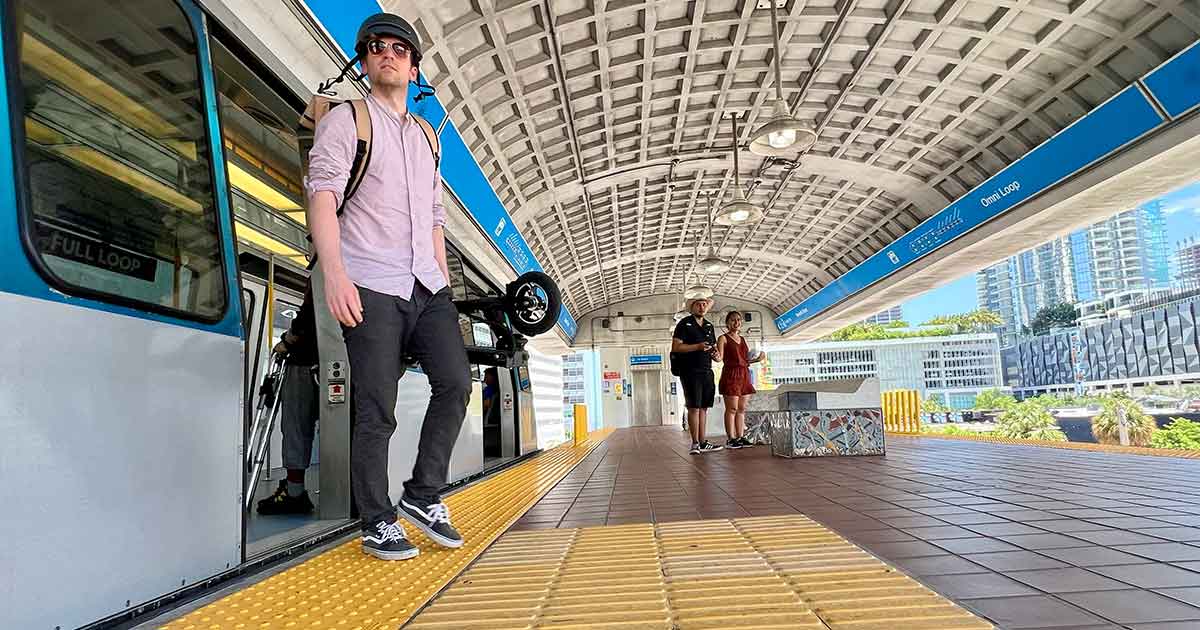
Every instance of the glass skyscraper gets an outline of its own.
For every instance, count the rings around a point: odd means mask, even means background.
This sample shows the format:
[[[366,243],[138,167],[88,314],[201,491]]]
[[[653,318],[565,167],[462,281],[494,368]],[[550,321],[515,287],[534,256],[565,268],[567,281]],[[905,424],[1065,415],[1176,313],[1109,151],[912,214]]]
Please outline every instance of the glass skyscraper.
[[[1029,325],[1041,308],[1064,302],[1075,303],[1097,300],[1122,292],[1168,287],[1170,279],[1169,262],[1164,214],[1159,200],[1122,213],[1062,237],[1054,239],[1002,262],[977,272],[978,306],[998,312],[1005,323],[1001,330],[1004,345]]]

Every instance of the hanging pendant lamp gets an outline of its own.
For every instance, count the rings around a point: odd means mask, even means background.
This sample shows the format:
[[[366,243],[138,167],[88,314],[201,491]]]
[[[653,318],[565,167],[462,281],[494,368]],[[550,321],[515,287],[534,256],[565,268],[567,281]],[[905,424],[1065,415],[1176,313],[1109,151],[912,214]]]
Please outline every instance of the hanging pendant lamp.
[[[697,284],[688,287],[685,291],[685,299],[706,299],[711,298],[714,293],[713,289],[701,281]],[[699,258],[699,240],[697,239],[695,246],[694,260]],[[697,275],[700,275],[697,270]]]
[[[722,258],[716,255],[713,246],[712,232],[711,230],[713,221],[712,208],[712,196],[710,192],[708,195],[708,214],[707,229],[708,253],[706,257],[698,261],[696,265],[696,271],[700,274],[718,274],[727,272],[731,266],[729,262]]]
[[[737,128],[737,114],[731,114],[733,133],[733,151],[734,187],[734,200],[722,206],[714,221],[718,224],[726,226],[742,225],[756,222],[764,216],[761,209],[747,201],[745,194],[740,184],[739,159],[739,138]]]
[[[749,148],[753,154],[765,156],[778,156],[807,150],[815,144],[817,137],[805,124],[790,115],[788,106],[783,97],[781,78],[781,58],[779,48],[779,32],[776,3],[771,1],[771,13],[773,37],[776,97],[772,105],[772,116],[766,123],[753,132]]]

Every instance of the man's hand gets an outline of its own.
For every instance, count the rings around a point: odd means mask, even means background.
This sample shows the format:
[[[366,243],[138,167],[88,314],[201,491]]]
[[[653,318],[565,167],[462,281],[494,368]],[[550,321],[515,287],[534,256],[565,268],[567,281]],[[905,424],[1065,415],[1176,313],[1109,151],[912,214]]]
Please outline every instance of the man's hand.
[[[273,348],[273,352],[277,354],[287,354],[288,350],[287,345],[283,341],[279,341]]]
[[[324,279],[325,297],[331,314],[342,324],[348,327],[354,327],[363,321],[362,308],[358,289],[350,280],[344,270],[337,270],[331,269],[326,272]]]

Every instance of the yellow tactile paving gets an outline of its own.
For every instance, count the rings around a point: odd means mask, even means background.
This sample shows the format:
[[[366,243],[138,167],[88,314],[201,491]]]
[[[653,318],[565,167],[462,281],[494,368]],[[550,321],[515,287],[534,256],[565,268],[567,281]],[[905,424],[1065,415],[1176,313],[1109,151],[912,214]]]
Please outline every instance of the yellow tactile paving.
[[[467,544],[455,551],[438,547],[410,526],[406,528],[412,541],[422,550],[417,558],[405,561],[381,561],[362,553],[358,540],[350,541],[308,561],[212,603],[164,626],[172,630],[279,629],[305,629],[328,628],[355,630],[398,628],[487,548],[609,434],[611,430],[593,433],[588,441],[578,446],[566,445],[550,450],[445,498],[457,527],[463,534]],[[548,583],[546,576],[524,571],[495,577],[487,594],[498,619],[502,609],[497,599],[508,588],[520,594]],[[554,548],[547,544],[544,554]]]
[[[406,626],[406,630],[514,630],[530,628],[616,630],[769,629],[871,630],[973,630],[993,627],[804,516],[787,516],[514,532],[505,535],[448,589]]]

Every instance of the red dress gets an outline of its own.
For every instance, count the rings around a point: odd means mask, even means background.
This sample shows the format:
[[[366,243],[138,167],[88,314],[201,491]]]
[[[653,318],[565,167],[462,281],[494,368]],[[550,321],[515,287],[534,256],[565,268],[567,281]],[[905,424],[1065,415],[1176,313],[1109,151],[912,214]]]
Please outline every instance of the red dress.
[[[740,396],[753,394],[757,392],[750,382],[748,354],[748,347],[743,336],[739,342],[735,342],[727,333],[722,360],[723,365],[719,385],[719,393],[724,396]]]

